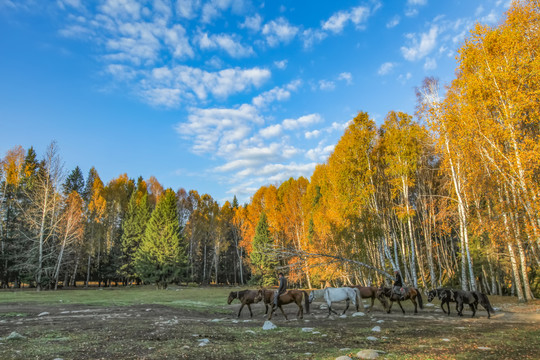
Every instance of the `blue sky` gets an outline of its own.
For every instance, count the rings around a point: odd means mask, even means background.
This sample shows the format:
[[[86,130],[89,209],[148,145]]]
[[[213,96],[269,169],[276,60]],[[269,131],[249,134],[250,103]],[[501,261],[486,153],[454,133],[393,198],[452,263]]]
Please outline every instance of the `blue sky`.
[[[277,184],[291,177],[310,176],[316,164],[325,161],[348,123],[359,111],[367,111],[379,126],[389,111],[396,110],[414,113],[416,102],[414,88],[427,76],[437,76],[444,85],[454,78],[456,51],[476,22],[495,26],[509,5],[509,0],[298,1],[200,0],[55,0],[0,0],[0,155],[16,145],[34,146],[41,157],[50,141],[56,140],[67,172],[79,165],[85,174],[94,165],[105,183],[125,172],[132,178],[155,176],[164,187],[192,189],[209,194],[222,203],[235,195],[244,203],[262,185]]]

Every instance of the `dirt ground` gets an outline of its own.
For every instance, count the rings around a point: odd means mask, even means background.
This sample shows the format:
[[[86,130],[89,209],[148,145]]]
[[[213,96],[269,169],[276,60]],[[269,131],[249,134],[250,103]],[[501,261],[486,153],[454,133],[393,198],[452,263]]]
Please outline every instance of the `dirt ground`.
[[[380,303],[376,303],[373,311],[362,316],[352,316],[355,310],[349,309],[345,319],[334,315],[327,318],[327,310],[320,308],[321,302],[312,303],[310,314],[305,315],[303,320],[296,320],[296,305],[287,305],[288,322],[279,313],[271,320],[279,328],[269,331],[261,330],[264,322],[264,306],[260,304],[253,305],[254,318],[250,320],[248,308],[244,308],[241,318],[236,318],[240,303],[226,304],[212,312],[157,305],[144,305],[101,307],[70,305],[0,304],[0,359],[161,359],[165,358],[222,359],[332,359],[340,355],[353,354],[362,349],[377,349],[384,358],[394,359],[417,358],[432,359],[477,358],[510,359],[540,359],[540,301],[529,305],[494,303],[498,310],[489,320],[485,311],[480,310],[475,318],[470,318],[471,312],[466,308],[464,317],[458,317],[452,305],[450,316],[443,314],[438,303],[426,305],[417,315],[412,313],[412,303],[405,306],[406,314],[402,314],[398,305],[394,304],[391,315],[384,312]],[[14,331],[25,337],[17,341],[5,339]],[[344,305],[338,304],[335,309],[343,311]],[[380,326],[380,332],[374,331],[374,326]],[[371,335],[378,340],[368,340]]]

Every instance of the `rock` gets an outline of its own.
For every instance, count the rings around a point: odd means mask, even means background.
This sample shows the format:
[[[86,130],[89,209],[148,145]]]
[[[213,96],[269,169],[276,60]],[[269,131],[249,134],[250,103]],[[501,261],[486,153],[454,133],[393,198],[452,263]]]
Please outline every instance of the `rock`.
[[[272,330],[277,328],[277,326],[270,321],[266,320],[262,328],[264,330]]]
[[[316,343],[312,341],[308,341],[307,344],[314,344]]]
[[[446,338],[442,338],[444,339],[441,339],[441,341],[450,342],[450,339]]]
[[[347,315],[345,314],[343,314],[338,317],[340,318],[347,318]]]
[[[493,310],[496,311],[496,312],[501,310],[501,309],[497,307],[493,307]]]
[[[372,305],[368,305],[364,304],[364,309],[372,307],[370,306]]]
[[[306,327],[307,328],[302,328],[302,332],[313,332],[314,328]]]
[[[232,323],[236,323],[235,324],[240,322],[237,320],[232,320]]]
[[[375,350],[369,349],[365,350],[362,350],[357,353],[356,356],[361,359],[375,359],[379,357],[379,353]]]
[[[336,360],[352,360],[350,357],[345,355],[346,356],[340,356],[335,359]]]
[[[367,340],[372,341],[378,341],[378,338],[376,337],[370,336],[366,338]]]
[[[318,331],[313,331],[312,334],[320,334],[320,332]],[[321,336],[325,336],[327,335],[323,335]]]
[[[423,305],[426,307],[432,307],[436,306],[432,303],[428,303]]]
[[[377,323],[384,323],[384,320],[378,320]]]
[[[204,339],[199,340],[199,346],[204,346],[208,345],[210,341],[208,341],[210,340],[206,338]]]
[[[55,360],[64,360],[61,358],[54,358],[56,359],[52,359]]]
[[[212,319],[211,322],[219,322],[222,320],[220,319]]]
[[[365,316],[365,313],[361,312],[356,312],[351,315],[354,317],[361,316]]]
[[[319,308],[322,310],[326,310],[328,309],[328,305],[324,304],[321,304]]]
[[[26,339],[26,337],[14,331],[9,334],[4,340],[21,340]]]
[[[190,349],[190,346],[186,345],[185,345],[181,348],[186,349]]]
[[[339,351],[348,351],[352,349],[349,348],[343,348],[339,349]]]
[[[43,312],[37,315],[38,317],[45,316],[51,314],[48,312]]]
[[[313,355],[312,354],[312,353],[307,352],[305,353],[304,354],[304,355],[309,356]]]
[[[371,331],[376,332],[381,332],[381,330],[380,326],[376,326],[372,328]]]
[[[247,330],[244,332],[252,334],[256,334],[256,332],[252,330]]]
[[[477,349],[484,350],[491,350],[491,348],[487,347],[480,346],[478,347],[477,348]]]

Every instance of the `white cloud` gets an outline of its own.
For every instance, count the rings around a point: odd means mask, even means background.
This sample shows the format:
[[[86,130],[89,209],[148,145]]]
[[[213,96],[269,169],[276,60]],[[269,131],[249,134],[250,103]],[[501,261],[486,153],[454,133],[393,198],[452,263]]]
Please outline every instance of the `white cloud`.
[[[399,75],[397,80],[401,83],[404,84],[409,80],[412,78],[412,74],[409,72],[405,73],[407,74],[401,74]]]
[[[396,15],[389,20],[386,25],[387,28],[392,28],[396,26],[400,23],[400,17],[397,15]]]
[[[321,163],[325,161],[333,151],[335,147],[335,145],[328,145],[324,146],[321,141],[321,143],[316,148],[308,150],[305,154],[306,157],[311,160],[314,161]]]
[[[304,134],[306,139],[308,139],[317,138],[321,133],[321,131],[319,130],[312,130],[314,131],[309,131]]]
[[[370,11],[369,7],[363,6],[358,6],[351,9],[347,11],[340,11],[332,15],[327,21],[322,24],[322,29],[336,33],[341,33],[349,21],[356,25],[357,28],[361,28],[362,24],[367,20],[370,15]]]
[[[422,6],[427,4],[427,0],[407,0],[407,5],[414,6]]]
[[[176,12],[179,17],[190,19],[194,18],[196,15],[201,6],[201,1],[199,0],[177,0],[176,5]]]
[[[277,124],[266,127],[260,130],[259,133],[263,138],[268,138],[275,137],[279,136],[282,132],[282,128],[281,124]]]
[[[274,65],[279,69],[285,69],[287,67],[288,61],[289,60],[283,60],[279,61],[274,61]]]
[[[330,91],[335,89],[335,84],[333,81],[325,80],[320,80],[319,83],[319,89],[327,91]]]
[[[281,43],[288,43],[295,37],[298,32],[299,28],[289,24],[286,18],[281,17],[265,24],[262,30],[263,35],[265,35],[267,42],[269,46],[274,47]]]
[[[241,14],[245,12],[247,8],[247,3],[243,0],[211,0],[204,4],[202,8],[202,12],[201,21],[204,23],[209,23],[216,18],[220,16],[222,12],[229,9],[235,14]]]
[[[301,36],[304,46],[306,49],[310,48],[317,43],[322,41],[323,40],[327,37],[327,33],[318,29],[308,29],[303,31]]]
[[[301,85],[301,80],[295,80],[282,87],[276,87],[257,96],[253,98],[252,102],[255,106],[259,107],[264,107],[271,103],[275,101],[281,101],[289,99],[292,91],[296,91]]]
[[[424,64],[424,70],[433,70],[437,68],[437,63],[435,59],[433,58],[427,57]]]
[[[101,7],[102,12],[109,16],[113,18],[136,20],[140,19],[141,6],[137,1],[133,0],[106,0]]]
[[[348,72],[342,72],[344,73],[340,73],[338,77],[338,80],[342,80],[346,82],[349,85],[353,84],[352,83],[352,74]]]
[[[241,44],[237,36],[225,34],[213,34],[208,36],[207,32],[199,35],[199,44],[202,49],[214,49],[218,48],[223,50],[229,54],[232,58],[238,58],[247,57],[254,54],[253,49],[249,46],[245,46]]]
[[[192,151],[199,154],[208,153],[226,153],[236,148],[235,144],[246,138],[251,133],[253,124],[261,124],[263,120],[254,106],[248,104],[244,104],[237,108],[212,108],[206,109],[192,108],[188,117],[188,121],[177,125],[176,130],[182,137],[193,141]]]
[[[306,127],[311,125],[322,121],[322,119],[321,115],[315,113],[313,114],[305,115],[300,117],[297,119],[285,119],[283,122],[283,127],[288,130],[291,130],[296,129],[302,127]]]
[[[401,51],[403,55],[406,60],[413,61],[421,59],[428,55],[437,45],[437,38],[439,31],[438,25],[433,24],[428,32],[420,34],[419,36],[416,34],[406,34],[410,44],[409,48],[405,46],[401,47]]]
[[[384,62],[379,68],[377,73],[380,75],[386,75],[392,72],[396,64],[392,62]]]
[[[262,21],[262,17],[258,14],[253,15],[255,16],[250,16],[246,17],[244,22],[238,27],[242,28],[246,28],[255,32],[257,32],[261,29]]]

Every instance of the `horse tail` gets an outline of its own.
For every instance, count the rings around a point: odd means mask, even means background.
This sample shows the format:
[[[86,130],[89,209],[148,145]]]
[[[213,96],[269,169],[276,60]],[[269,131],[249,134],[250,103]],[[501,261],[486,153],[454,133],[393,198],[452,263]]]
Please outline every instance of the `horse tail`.
[[[356,300],[357,306],[361,306],[359,305],[362,304],[362,298],[360,290],[356,287],[353,287],[354,292],[355,290],[356,296]]]
[[[309,314],[309,296],[307,292],[306,291],[302,291],[304,296],[304,300],[305,304],[306,314]]]
[[[417,293],[418,299],[418,301],[420,309],[423,309],[423,300],[421,294],[421,293],[416,287],[415,289]]]
[[[495,312],[495,310],[492,306],[487,295],[483,293],[480,293],[480,296],[482,300],[486,306],[488,309],[489,307],[489,311],[494,312]]]

